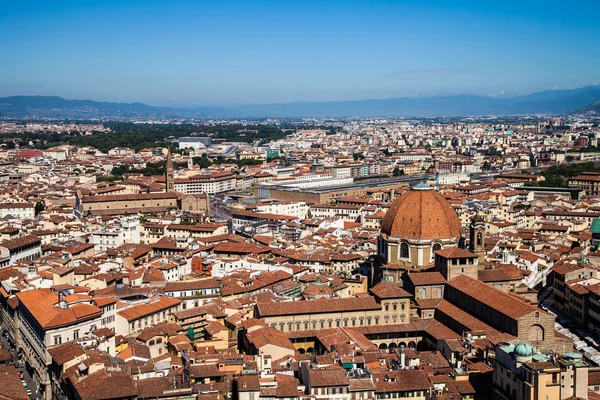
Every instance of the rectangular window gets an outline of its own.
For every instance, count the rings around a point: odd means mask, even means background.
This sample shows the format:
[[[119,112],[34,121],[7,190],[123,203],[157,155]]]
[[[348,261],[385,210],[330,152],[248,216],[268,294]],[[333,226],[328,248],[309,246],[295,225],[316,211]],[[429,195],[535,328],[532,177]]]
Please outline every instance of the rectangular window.
[[[57,345],[61,344],[61,336],[59,335],[55,336],[54,337],[54,344]]]
[[[79,330],[75,330],[73,333],[73,339],[76,340],[79,338]]]

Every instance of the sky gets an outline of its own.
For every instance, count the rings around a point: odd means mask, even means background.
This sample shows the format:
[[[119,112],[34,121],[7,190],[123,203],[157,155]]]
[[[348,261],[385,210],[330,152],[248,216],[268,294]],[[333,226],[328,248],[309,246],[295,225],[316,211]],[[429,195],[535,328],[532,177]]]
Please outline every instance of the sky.
[[[600,82],[600,2],[592,0],[545,0],[359,1],[301,0],[257,1],[57,0],[0,0],[0,96],[21,95],[55,95],[67,98],[122,102],[142,102],[154,105],[181,106],[251,104],[302,101],[329,101],[397,97],[423,97],[444,94],[466,93],[496,96],[514,96],[542,90],[576,88]]]

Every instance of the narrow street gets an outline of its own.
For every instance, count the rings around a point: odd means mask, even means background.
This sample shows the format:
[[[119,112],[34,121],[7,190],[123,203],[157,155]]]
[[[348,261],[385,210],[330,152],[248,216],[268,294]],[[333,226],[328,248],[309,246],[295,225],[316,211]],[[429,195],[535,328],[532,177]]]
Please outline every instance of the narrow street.
[[[28,372],[25,367],[25,362],[22,356],[20,358],[17,353],[16,348],[11,347],[8,339],[5,333],[4,326],[2,330],[2,335],[0,335],[0,341],[1,347],[10,351],[12,360],[11,359],[11,363],[16,367],[17,371],[23,374],[22,378],[25,382],[31,391],[30,399],[41,399],[37,392],[38,389],[33,380],[31,376]]]

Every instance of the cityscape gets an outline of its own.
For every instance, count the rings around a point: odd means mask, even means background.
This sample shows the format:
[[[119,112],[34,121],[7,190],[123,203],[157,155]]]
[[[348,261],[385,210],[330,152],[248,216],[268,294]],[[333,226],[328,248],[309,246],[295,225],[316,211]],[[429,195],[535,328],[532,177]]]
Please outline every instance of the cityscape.
[[[367,400],[411,398],[417,400],[600,400],[600,88],[588,73],[600,65],[591,48],[600,31],[577,3],[567,10],[553,4],[533,14],[528,3],[519,10],[465,3],[463,8],[441,2],[426,10],[410,2],[361,2],[313,4],[156,2],[1,4],[7,23],[0,32],[21,33],[0,46],[10,60],[0,68],[0,342],[0,400],[66,400]],[[366,42],[377,56],[376,21],[384,44],[397,39],[383,23],[407,14],[432,19],[451,14],[459,22],[498,24],[514,17],[515,24],[527,17],[532,25],[514,29],[538,35],[542,49],[554,34],[541,28],[566,16],[578,18],[554,27],[570,41],[584,32],[590,35],[577,67],[556,62],[534,80],[527,61],[520,72],[506,64],[509,81],[493,67],[483,76],[470,62],[466,73],[442,64],[472,55],[443,59],[444,50],[424,39],[423,45],[435,47],[440,66],[433,69],[411,64],[429,56],[415,53],[406,68],[383,75],[404,81],[382,90],[370,73],[389,61],[382,51],[376,68],[339,64],[339,80],[329,73],[329,54],[320,59],[323,76],[306,66],[302,57],[324,45],[344,61],[347,42],[335,33],[350,34],[359,53]],[[191,54],[141,67],[133,60],[206,40],[203,29],[213,29],[217,19],[227,28],[210,39],[214,65],[197,64],[205,82],[184,65]],[[30,65],[28,55],[19,61],[14,46],[33,47],[60,65]],[[271,16],[276,29],[302,15],[306,32],[279,30],[281,38],[259,25]],[[430,34],[471,48],[484,39],[463,37],[460,29]],[[507,46],[517,46],[513,33],[483,32],[484,37]],[[19,21],[26,16],[49,36],[32,40]],[[347,30],[357,17],[375,17],[364,34]],[[95,24],[115,11],[114,31],[100,35]],[[164,16],[165,38],[155,41],[150,25]],[[50,22],[56,15],[72,18],[74,32]],[[297,56],[297,64],[275,64],[274,53]],[[149,37],[133,37],[121,19],[137,16],[127,21]],[[106,65],[124,45],[123,64]],[[61,62],[70,60],[76,50],[77,73]],[[158,78],[149,72],[169,67],[173,73]],[[186,31],[179,43],[169,29]],[[509,93],[492,86],[513,82]],[[530,39],[511,51],[527,51]],[[257,77],[251,86],[245,77],[251,70]],[[233,48],[249,62],[231,58]],[[57,78],[46,82],[43,67]],[[579,41],[564,56],[580,51]],[[243,43],[254,45],[251,57]],[[346,82],[346,72],[359,73]],[[333,26],[320,25],[327,16]],[[294,49],[276,47],[284,41]],[[342,47],[330,47],[334,37]],[[81,44],[99,49],[90,53]]]

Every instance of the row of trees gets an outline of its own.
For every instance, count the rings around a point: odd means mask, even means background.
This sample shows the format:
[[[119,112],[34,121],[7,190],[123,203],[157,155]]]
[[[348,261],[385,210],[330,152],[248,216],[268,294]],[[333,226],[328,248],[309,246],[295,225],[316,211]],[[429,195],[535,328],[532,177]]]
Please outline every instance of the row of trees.
[[[79,132],[55,132],[41,133],[27,132],[19,135],[23,143],[33,142],[35,148],[42,149],[64,144],[79,146],[91,146],[105,152],[112,148],[119,147],[131,148],[137,151],[147,148],[167,146],[168,141],[174,138],[191,135],[198,132],[209,135],[216,141],[253,142],[258,141],[265,143],[286,137],[291,129],[312,129],[317,128],[334,130],[338,128],[323,126],[315,126],[310,124],[300,125],[289,122],[280,124],[266,123],[248,126],[241,124],[227,124],[211,126],[200,126],[196,124],[137,124],[126,122],[107,122],[103,124],[111,129],[109,133],[99,132],[92,132],[92,135],[84,135]],[[14,134],[1,134],[0,139],[14,137]],[[285,128],[289,132],[283,132]]]
[[[538,173],[546,178],[544,181],[534,183],[532,184],[544,187],[568,187],[568,179],[578,175],[584,172],[600,172],[600,168],[593,162],[586,162],[582,163],[578,163],[554,165]]]

